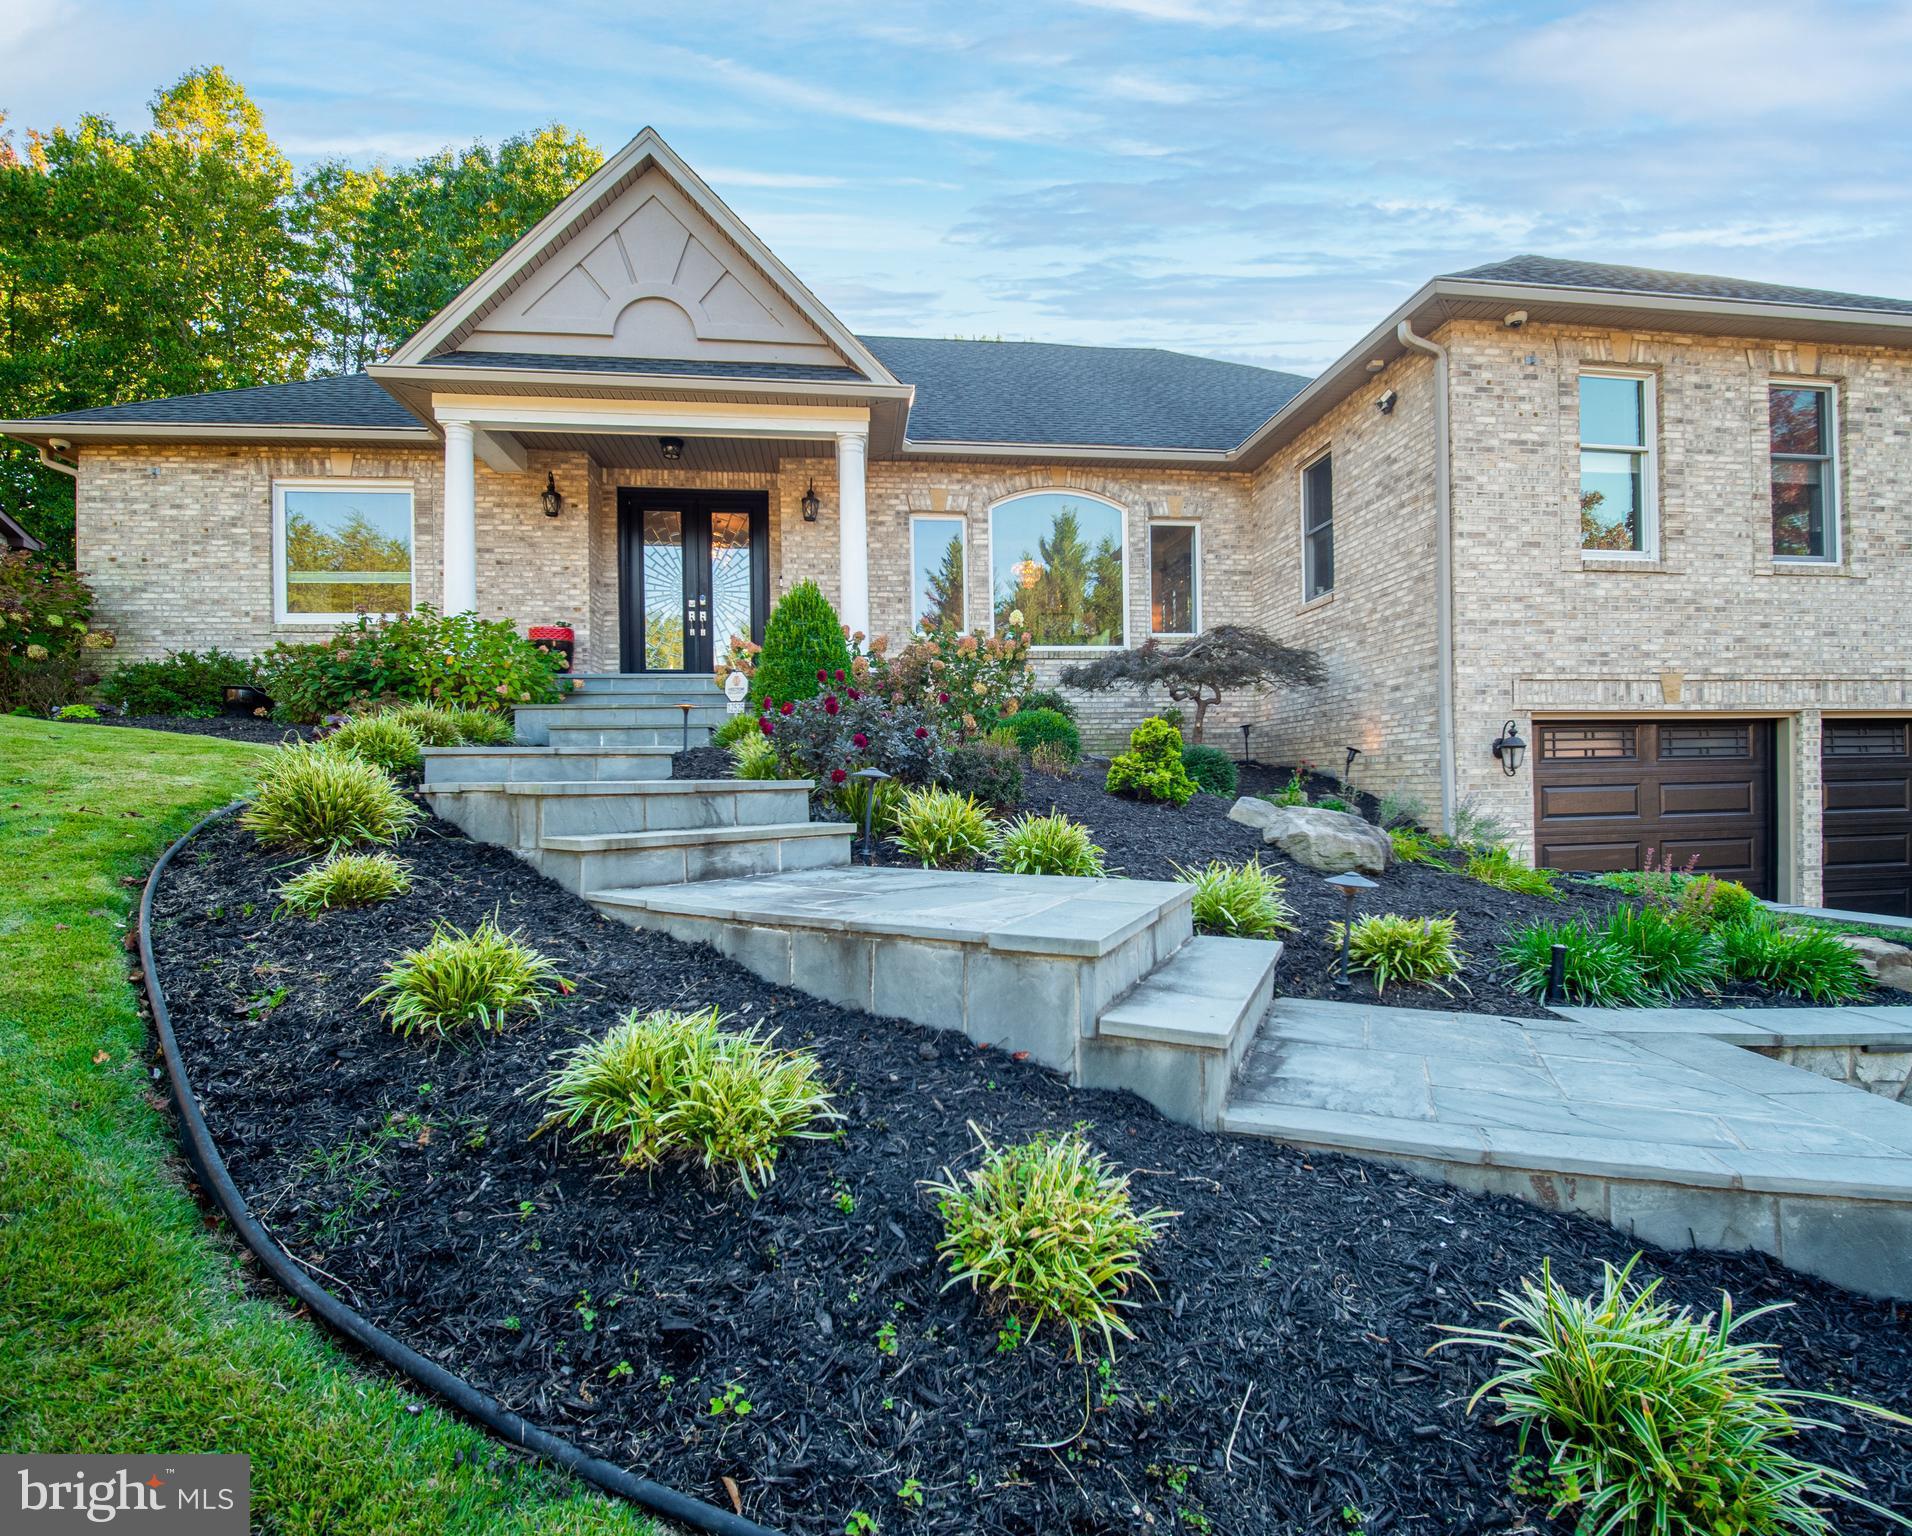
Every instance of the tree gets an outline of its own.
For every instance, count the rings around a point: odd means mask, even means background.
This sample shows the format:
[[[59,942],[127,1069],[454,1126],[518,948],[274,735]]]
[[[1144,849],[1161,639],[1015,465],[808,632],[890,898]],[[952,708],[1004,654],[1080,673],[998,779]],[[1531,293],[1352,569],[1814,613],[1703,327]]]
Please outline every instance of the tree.
[[[1073,507],[1066,506],[1054,514],[1047,536],[1039,536],[1035,553],[1025,552],[1016,567],[1020,579],[996,594],[997,627],[1009,627],[1011,613],[1020,610],[1035,645],[1111,644],[1122,634],[1122,559],[1119,544],[1107,538],[1092,551],[1082,534],[1080,519]]]
[[[1273,685],[1318,686],[1327,676],[1315,652],[1290,646],[1259,630],[1233,625],[1218,626],[1189,640],[1166,646],[1154,638],[1138,649],[1110,653],[1092,662],[1068,666],[1060,676],[1066,686],[1093,693],[1127,685],[1144,691],[1160,686],[1174,703],[1193,705],[1192,743],[1202,744],[1205,715],[1228,691]]]

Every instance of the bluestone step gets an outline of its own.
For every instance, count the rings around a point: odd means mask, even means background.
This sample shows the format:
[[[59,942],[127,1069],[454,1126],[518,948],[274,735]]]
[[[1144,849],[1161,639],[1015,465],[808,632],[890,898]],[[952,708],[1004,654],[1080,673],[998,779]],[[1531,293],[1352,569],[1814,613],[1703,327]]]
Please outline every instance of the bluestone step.
[[[805,820],[812,780],[484,781],[423,786],[435,812],[474,838],[518,850],[534,849],[544,837],[777,823]]]
[[[524,851],[524,857],[548,877],[591,900],[607,888],[625,892],[639,888],[831,868],[848,865],[855,829],[844,823],[793,822],[722,827],[702,827],[608,835],[544,838],[538,846]]]
[[[471,746],[423,749],[423,785],[427,790],[457,783],[508,780],[661,780],[670,778],[674,748],[667,746],[634,746],[610,752],[582,747],[516,745],[507,747]]]

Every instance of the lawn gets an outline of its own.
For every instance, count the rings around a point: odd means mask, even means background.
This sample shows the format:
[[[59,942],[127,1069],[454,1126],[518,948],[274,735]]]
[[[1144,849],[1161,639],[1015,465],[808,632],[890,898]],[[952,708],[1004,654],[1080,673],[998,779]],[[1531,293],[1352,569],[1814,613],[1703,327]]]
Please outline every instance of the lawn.
[[[241,1257],[187,1193],[169,1111],[149,1082],[153,1051],[128,978],[124,936],[137,899],[137,876],[200,814],[239,794],[261,749],[207,738],[0,718],[0,1132],[0,1447],[10,1452],[233,1451],[251,1455],[254,1526],[276,1533],[653,1532],[661,1528],[356,1369],[320,1335],[270,1302],[247,1298]]]

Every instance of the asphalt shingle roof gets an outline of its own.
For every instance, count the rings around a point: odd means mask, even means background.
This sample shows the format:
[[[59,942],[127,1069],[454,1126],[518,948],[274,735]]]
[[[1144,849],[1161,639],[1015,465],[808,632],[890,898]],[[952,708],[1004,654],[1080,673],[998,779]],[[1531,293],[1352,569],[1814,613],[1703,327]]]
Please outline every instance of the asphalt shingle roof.
[[[862,336],[858,339],[899,379],[918,386],[907,429],[911,440],[1221,450],[1231,449],[1310,382],[1302,376],[1158,349]]]
[[[423,423],[369,376],[362,373],[91,408],[38,419],[50,422],[254,426],[323,426],[393,428],[420,428]]]
[[[1912,301],[1813,289],[1709,275],[1527,255],[1523,255],[1446,275],[1451,278],[1496,282],[1599,289],[1640,294],[1826,308],[1849,308],[1901,314],[1912,313]]]

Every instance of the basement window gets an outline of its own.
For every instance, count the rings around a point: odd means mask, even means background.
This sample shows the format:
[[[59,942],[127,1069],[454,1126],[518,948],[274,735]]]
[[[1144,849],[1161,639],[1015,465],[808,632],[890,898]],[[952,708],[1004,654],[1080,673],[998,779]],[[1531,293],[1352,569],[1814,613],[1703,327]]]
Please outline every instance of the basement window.
[[[362,614],[409,613],[413,604],[413,500],[410,482],[329,480],[322,482],[276,482],[273,489],[273,553],[276,620],[281,623],[335,624]]]

